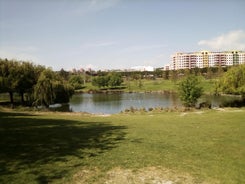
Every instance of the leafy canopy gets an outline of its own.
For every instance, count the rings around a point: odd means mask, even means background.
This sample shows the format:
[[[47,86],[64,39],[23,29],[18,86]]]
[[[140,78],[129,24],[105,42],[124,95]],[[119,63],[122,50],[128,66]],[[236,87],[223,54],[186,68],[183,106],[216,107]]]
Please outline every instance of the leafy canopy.
[[[21,61],[10,60],[4,59],[4,60],[0,58],[0,93],[9,93],[10,100],[11,104],[14,104],[14,99],[13,97],[14,93],[18,93],[21,97],[22,104],[25,105],[27,104],[30,105],[34,104],[39,105],[43,105],[47,107],[53,103],[67,103],[74,92],[74,88],[65,79],[64,75],[58,74],[58,73],[39,65],[37,66],[32,63]]]
[[[226,72],[220,80],[219,83],[219,85],[221,92],[228,94],[242,95],[243,98],[245,98],[245,64],[233,67]]]
[[[180,98],[184,106],[189,107],[194,107],[198,99],[203,93],[203,88],[199,86],[199,81],[197,77],[192,75],[189,75],[180,82],[179,85],[178,91],[179,91]]]
[[[93,79],[92,83],[94,86],[103,87],[110,87],[108,86],[113,87],[120,86],[123,82],[122,76],[118,73],[109,73],[108,75],[104,76],[98,76]]]

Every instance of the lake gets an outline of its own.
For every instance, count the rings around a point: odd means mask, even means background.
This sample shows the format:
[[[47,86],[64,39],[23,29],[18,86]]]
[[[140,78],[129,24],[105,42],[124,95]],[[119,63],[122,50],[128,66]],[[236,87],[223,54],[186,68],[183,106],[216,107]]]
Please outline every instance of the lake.
[[[69,105],[70,110],[74,112],[81,112],[109,114],[115,114],[130,108],[131,107],[138,108],[136,109],[144,108],[147,110],[149,109],[147,108],[164,107],[162,108],[182,106],[180,100],[176,94],[166,93],[163,94],[159,93],[128,93],[106,94],[101,93],[97,94],[90,94],[84,93],[82,94],[75,94],[71,99]],[[207,102],[211,103],[212,107],[218,107],[224,103],[232,101],[239,98],[232,96],[214,96],[206,95],[199,99],[199,103],[207,101]]]

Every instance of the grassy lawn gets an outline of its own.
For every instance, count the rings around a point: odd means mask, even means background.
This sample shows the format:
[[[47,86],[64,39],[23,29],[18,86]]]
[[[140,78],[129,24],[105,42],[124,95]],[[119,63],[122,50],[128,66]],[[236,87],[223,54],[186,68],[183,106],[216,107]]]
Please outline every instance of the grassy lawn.
[[[121,183],[228,183],[245,183],[245,109],[226,109],[222,111],[210,110],[191,112],[152,113],[138,114],[121,114],[109,116],[99,116],[76,113],[22,113],[0,109],[0,183]]]
[[[141,80],[125,81],[121,89],[120,88],[117,90],[121,90],[125,92],[147,92],[162,91],[173,92],[177,92],[178,84],[179,81],[173,82],[175,81],[161,79],[149,80],[143,79]],[[214,80],[205,80],[204,78],[200,78],[200,84],[203,88],[204,89],[204,93],[209,94],[213,94],[214,90]],[[79,91],[87,92],[91,90],[97,91],[101,90],[99,88],[94,86],[90,83],[87,83],[85,88]]]
[[[127,88],[126,87],[126,91],[142,92],[149,91],[162,91],[177,92],[178,90],[178,84],[180,80],[174,81],[161,79],[157,79],[155,80],[141,80],[141,87],[139,84],[139,80],[134,81],[130,81],[130,83],[126,84]],[[213,94],[214,90],[214,80],[207,80],[203,78],[200,78],[200,86],[202,86],[205,94]]]
[[[142,92],[149,91],[176,91],[177,87],[176,83],[175,83],[170,80],[157,79],[155,80],[145,80],[146,79],[139,81],[140,80],[131,81],[126,84],[127,88],[126,87],[126,91]]]

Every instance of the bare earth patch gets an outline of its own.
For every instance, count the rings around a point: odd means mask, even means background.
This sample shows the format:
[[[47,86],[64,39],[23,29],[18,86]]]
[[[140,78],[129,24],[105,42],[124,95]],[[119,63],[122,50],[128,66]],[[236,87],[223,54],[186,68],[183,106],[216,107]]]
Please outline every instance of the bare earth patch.
[[[102,173],[95,173],[100,171],[96,169],[94,170],[83,170],[78,173],[74,176],[74,181],[78,184],[83,183],[106,184],[161,184],[177,184],[186,183],[190,184],[199,183],[205,184],[206,183],[220,183],[216,181],[201,182],[196,179],[189,174],[187,173],[177,173],[174,171],[167,169],[159,167],[147,167],[136,170],[129,169],[125,169],[118,167],[107,172],[106,174],[102,175]],[[100,181],[94,181],[95,178]],[[101,176],[103,176],[98,178],[99,174]]]
[[[188,114],[186,113],[181,113],[180,116],[184,116]]]
[[[112,115],[110,114],[95,114],[95,116],[100,117],[110,117]]]
[[[149,168],[145,168],[138,170],[134,171],[129,169],[126,169],[116,168],[112,170],[107,173],[107,179],[105,183],[108,184],[117,184],[121,183],[130,184],[143,183],[162,184],[173,184],[173,181],[169,179],[169,171],[160,169],[153,167],[147,167]]]

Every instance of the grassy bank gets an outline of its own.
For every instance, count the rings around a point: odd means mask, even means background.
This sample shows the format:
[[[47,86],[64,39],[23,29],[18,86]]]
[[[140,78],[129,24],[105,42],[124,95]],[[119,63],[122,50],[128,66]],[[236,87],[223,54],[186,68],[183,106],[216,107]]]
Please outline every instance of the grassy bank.
[[[141,80],[125,81],[122,87],[124,88],[117,89],[125,92],[161,92],[159,91],[175,92],[176,94],[178,87],[178,83],[179,81],[166,80],[162,79],[158,79],[152,80],[143,79]],[[200,78],[200,84],[203,88],[205,93],[208,94],[213,94],[214,90],[214,80],[207,80],[203,78]],[[101,90],[97,87],[93,86],[92,85],[91,83],[87,83],[85,88],[79,91],[82,92],[97,91]],[[109,87],[108,90],[110,90]]]
[[[127,183],[224,183],[245,183],[245,121],[245,109],[205,110],[207,111],[185,112],[130,114],[121,114],[110,116],[99,116],[77,113],[22,113],[0,109],[0,183]]]

